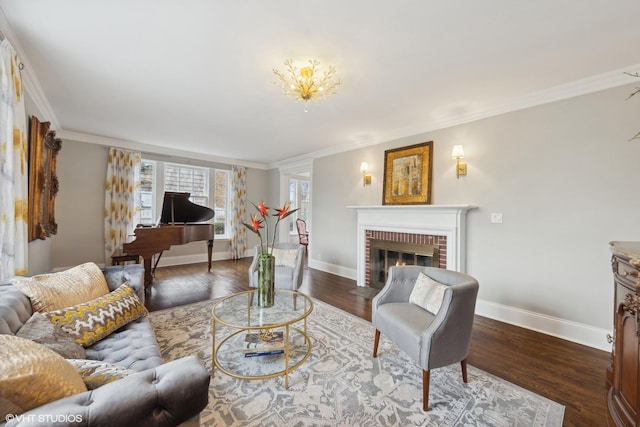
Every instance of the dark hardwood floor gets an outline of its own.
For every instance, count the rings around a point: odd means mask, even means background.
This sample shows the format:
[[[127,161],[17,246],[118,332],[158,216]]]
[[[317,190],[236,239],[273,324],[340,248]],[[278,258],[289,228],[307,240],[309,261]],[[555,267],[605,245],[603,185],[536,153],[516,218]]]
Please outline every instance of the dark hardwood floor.
[[[605,371],[610,359],[609,353],[476,315],[469,364],[553,400],[566,406],[564,421],[564,426],[606,426],[606,398]],[[225,296],[248,289],[248,269],[251,258],[235,261],[214,261],[211,273],[207,273],[206,264],[195,264],[157,269],[154,283],[147,296],[147,306],[151,311]],[[357,288],[355,281],[309,268],[305,268],[304,281],[299,291],[367,320],[371,321],[371,300],[349,292]]]

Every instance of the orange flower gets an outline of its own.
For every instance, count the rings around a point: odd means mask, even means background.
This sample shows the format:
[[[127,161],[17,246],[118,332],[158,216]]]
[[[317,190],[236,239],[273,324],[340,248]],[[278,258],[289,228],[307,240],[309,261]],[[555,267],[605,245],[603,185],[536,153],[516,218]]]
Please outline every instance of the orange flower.
[[[268,211],[269,208],[265,205],[265,203],[261,201],[260,203],[259,201],[256,207],[263,218],[267,215]]]
[[[259,229],[263,228],[262,227],[262,222],[264,222],[260,219],[259,219],[257,215],[253,215],[251,219],[251,228],[257,233]]]
[[[290,210],[290,203],[286,203],[282,208],[274,209],[276,213],[272,215],[278,218],[275,223],[271,243],[270,240],[269,225],[267,219],[269,209],[262,200],[256,204],[252,202],[252,204],[257,210],[261,218],[256,214],[252,215],[250,224],[245,222],[242,223],[249,229],[258,235],[260,242],[261,251],[265,253],[272,254],[277,234],[277,228],[280,221],[297,211],[299,209]],[[263,228],[263,224],[265,225],[266,243],[266,249],[263,245],[263,241],[262,236],[259,230]]]
[[[290,203],[286,203],[282,208],[276,209],[275,209],[277,213],[273,216],[278,216],[280,221],[296,211],[289,211],[290,205]]]

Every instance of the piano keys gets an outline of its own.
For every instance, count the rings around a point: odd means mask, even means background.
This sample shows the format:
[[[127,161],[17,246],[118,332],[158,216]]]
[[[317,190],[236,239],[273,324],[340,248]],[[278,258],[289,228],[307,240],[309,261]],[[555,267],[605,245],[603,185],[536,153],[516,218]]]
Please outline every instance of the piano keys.
[[[153,227],[137,227],[134,231],[135,239],[129,243],[125,243],[122,248],[124,253],[138,255],[143,258],[145,273],[144,283],[147,290],[152,284],[155,269],[164,250],[169,250],[171,246],[185,244],[196,241],[207,241],[208,265],[208,271],[211,272],[211,265],[214,236],[215,232],[213,224],[205,223],[199,223],[213,218],[215,212],[207,207],[194,204],[188,200],[190,193],[165,192],[162,213],[159,226]],[[157,261],[152,266],[152,257],[158,253]]]

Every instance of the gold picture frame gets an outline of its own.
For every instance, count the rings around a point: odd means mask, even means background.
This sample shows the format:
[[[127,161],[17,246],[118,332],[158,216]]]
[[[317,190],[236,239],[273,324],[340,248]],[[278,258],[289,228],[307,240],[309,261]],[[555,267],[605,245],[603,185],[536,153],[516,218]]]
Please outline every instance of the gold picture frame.
[[[427,142],[385,151],[384,166],[383,195],[383,205],[431,204],[432,161],[433,155],[433,141]]]
[[[35,116],[31,116],[30,123],[29,156],[29,213],[28,242],[38,239],[44,240],[48,237],[57,233],[57,224],[55,220],[55,198],[59,190],[59,184],[56,172],[56,159],[62,144],[60,139],[55,138],[55,131],[50,130],[50,122],[40,122]]]

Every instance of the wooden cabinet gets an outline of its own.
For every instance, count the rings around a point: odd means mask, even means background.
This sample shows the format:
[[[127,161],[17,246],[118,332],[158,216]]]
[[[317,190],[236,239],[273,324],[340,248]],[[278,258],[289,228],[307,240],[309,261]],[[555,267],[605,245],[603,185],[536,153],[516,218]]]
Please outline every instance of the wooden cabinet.
[[[610,426],[640,426],[639,378],[640,368],[640,242],[611,242],[612,262],[615,289],[614,302],[614,327],[613,346],[611,364],[607,374],[607,380],[609,388],[607,396],[608,422]]]

